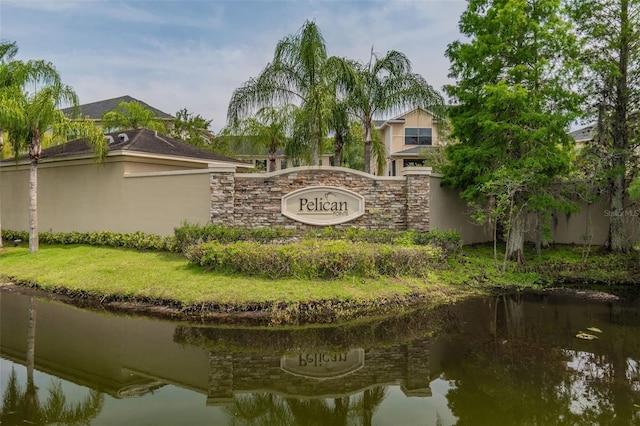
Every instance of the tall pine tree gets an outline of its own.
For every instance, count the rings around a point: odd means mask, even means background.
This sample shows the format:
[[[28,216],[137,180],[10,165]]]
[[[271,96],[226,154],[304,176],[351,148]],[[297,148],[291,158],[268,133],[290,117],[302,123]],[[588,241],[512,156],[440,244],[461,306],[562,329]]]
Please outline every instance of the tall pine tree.
[[[567,172],[570,166],[569,155],[573,142],[567,134],[568,126],[576,117],[580,99],[571,89],[577,75],[577,43],[571,32],[571,25],[562,13],[561,0],[470,0],[459,22],[460,32],[469,39],[449,44],[446,54],[451,61],[450,74],[457,82],[445,88],[455,105],[449,111],[454,136],[459,142],[448,147],[447,152],[450,164],[444,168],[445,183],[462,190],[463,198],[487,207],[493,219],[504,226],[506,245],[505,258],[524,263],[523,249],[529,217],[539,217],[550,209],[560,205],[550,189],[558,176]]]
[[[627,231],[629,206],[628,191],[629,183],[638,173],[638,159],[637,150],[640,145],[640,0],[571,0],[571,13],[584,46],[581,59],[586,66],[581,88],[588,96],[589,102],[584,103],[586,116],[596,122],[593,141],[600,152],[604,152],[603,161],[607,172],[609,201],[609,247],[612,251],[623,252],[631,251],[634,242]]]

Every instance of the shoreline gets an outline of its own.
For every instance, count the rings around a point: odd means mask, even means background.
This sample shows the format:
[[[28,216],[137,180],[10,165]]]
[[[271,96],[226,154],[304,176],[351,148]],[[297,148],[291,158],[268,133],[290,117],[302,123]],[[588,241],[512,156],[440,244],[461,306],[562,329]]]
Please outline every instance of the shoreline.
[[[115,314],[128,314],[161,319],[211,324],[258,325],[294,325],[329,324],[400,313],[421,308],[434,308],[484,294],[490,294],[480,291],[434,292],[431,301],[428,294],[412,294],[406,297],[379,300],[375,303],[364,304],[351,301],[342,302],[333,300],[286,303],[280,303],[276,306],[266,303],[255,302],[242,306],[205,302],[182,306],[176,301],[141,298],[135,300],[113,297],[102,297],[86,294],[71,296],[60,290],[50,291],[28,283],[0,282],[0,295],[4,292],[16,293],[66,304],[79,308]]]
[[[325,303],[322,301],[305,304],[296,303],[295,307],[298,314],[286,309],[292,306],[281,305],[282,311],[272,309],[255,302],[251,309],[227,306],[223,308],[217,303],[202,303],[199,307],[195,306],[179,307],[175,301],[155,302],[140,300],[135,301],[84,295],[80,297],[73,297],[58,291],[45,290],[29,284],[18,284],[11,282],[0,282],[0,295],[4,292],[15,293],[61,303],[74,307],[113,314],[127,314],[158,319],[212,325],[247,325],[251,326],[268,325],[319,325],[350,321],[350,320],[397,314],[418,309],[434,309],[459,302],[469,298],[503,294],[562,295],[597,302],[616,302],[630,298],[600,289],[576,287],[554,287],[538,289],[531,288],[521,289],[494,287],[481,290],[463,291],[448,294],[446,300],[440,294],[429,301],[429,294],[423,294],[381,302],[377,307],[376,314],[372,314],[371,309],[367,308],[363,312],[353,311],[351,319],[337,318],[327,311],[322,315],[315,315],[315,321],[309,321],[303,313],[313,305],[316,309]],[[340,302],[326,301],[335,309],[340,309]],[[287,321],[283,321],[282,312],[287,312]]]
[[[467,246],[419,276],[379,276],[373,279],[352,274],[342,279],[309,280],[297,278],[275,279],[246,275],[215,272],[191,263],[183,255],[155,251],[72,244],[68,245],[46,245],[36,253],[29,253],[26,248],[9,248],[0,255],[0,292],[18,292],[98,311],[140,315],[173,320],[203,323],[276,325],[285,324],[327,324],[388,315],[450,304],[474,296],[525,292],[540,294],[568,292],[579,297],[610,300],[614,297],[637,297],[640,292],[640,268],[637,255],[614,255],[603,252],[593,253],[588,261],[582,260],[580,247],[555,247],[530,260],[526,265],[509,264],[505,272],[495,262],[492,248],[484,246]]]

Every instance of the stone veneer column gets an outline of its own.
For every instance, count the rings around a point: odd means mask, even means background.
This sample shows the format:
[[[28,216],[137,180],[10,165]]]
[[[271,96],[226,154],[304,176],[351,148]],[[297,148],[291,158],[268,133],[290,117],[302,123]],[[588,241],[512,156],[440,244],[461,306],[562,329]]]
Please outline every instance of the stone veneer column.
[[[234,226],[235,224],[234,204],[235,190],[235,167],[209,167],[210,177],[210,220],[212,224]]]
[[[430,230],[430,185],[432,167],[411,167],[406,169],[403,173],[406,179],[406,201],[407,213],[406,226],[407,230],[414,229],[418,231],[425,232]]]
[[[423,340],[417,340],[410,343],[407,348],[407,362],[406,375],[400,388],[406,396],[418,396],[422,397],[431,396],[432,392],[430,386],[430,342],[428,338]]]
[[[233,359],[231,355],[217,355],[209,353],[209,383],[206,406],[221,406],[233,404],[234,400],[233,389]]]

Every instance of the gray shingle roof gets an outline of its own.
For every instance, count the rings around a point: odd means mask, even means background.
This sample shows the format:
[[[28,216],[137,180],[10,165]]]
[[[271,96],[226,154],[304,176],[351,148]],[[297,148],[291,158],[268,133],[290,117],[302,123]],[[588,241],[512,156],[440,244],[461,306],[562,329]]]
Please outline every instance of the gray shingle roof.
[[[592,125],[570,132],[569,135],[575,139],[573,140],[580,141],[587,141],[592,139],[593,138],[593,134],[592,134],[594,126]]]
[[[113,141],[109,143],[109,151],[129,151],[160,155],[183,157],[205,160],[228,162],[246,166],[247,163],[228,157],[204,150],[148,129],[134,129],[109,133],[105,137],[111,137]],[[54,146],[43,150],[41,158],[57,158],[76,155],[92,154],[92,149],[84,139],[77,139],[61,145]]]
[[[410,156],[416,156],[421,155],[423,151],[431,149],[438,148],[438,146],[428,145],[418,145],[401,151],[395,152],[391,154],[391,157]]]
[[[128,95],[127,95],[114,98],[95,102],[81,105],[77,108],[80,115],[85,116],[93,120],[100,120],[105,112],[113,110],[122,102],[137,102],[154,113],[154,116],[163,119],[172,119],[172,116]],[[62,109],[63,114],[70,115],[74,112],[72,107]]]

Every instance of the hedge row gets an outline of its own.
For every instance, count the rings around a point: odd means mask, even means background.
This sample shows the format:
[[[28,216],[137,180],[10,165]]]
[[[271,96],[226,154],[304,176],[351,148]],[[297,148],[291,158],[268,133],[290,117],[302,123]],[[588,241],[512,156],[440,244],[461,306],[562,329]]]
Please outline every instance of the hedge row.
[[[294,277],[302,279],[333,279],[353,276],[364,278],[383,276],[425,276],[429,270],[446,264],[442,249],[429,246],[396,246],[385,244],[371,244],[342,241],[304,240],[294,243],[265,245],[257,242],[245,241],[224,244],[219,242],[210,242],[191,247],[186,253],[189,261],[214,271],[229,273],[236,273],[271,278]]]
[[[445,253],[451,253],[460,249],[462,245],[462,239],[456,231],[445,231],[433,230],[428,232],[408,231],[372,231],[356,228],[338,230],[330,227],[299,233],[294,230],[277,227],[262,228],[228,227],[213,224],[205,225],[196,225],[184,222],[181,227],[175,229],[176,242],[180,249],[185,252],[191,247],[211,241],[222,243],[229,243],[241,241],[257,242],[265,244],[278,243],[289,243],[301,240],[335,240],[409,246],[417,245],[424,246],[428,245],[441,248]]]
[[[156,235],[140,232],[126,233],[116,233],[107,231],[95,232],[77,232],[64,232],[58,233],[42,232],[38,234],[39,242],[45,244],[76,244],[97,245],[129,248],[141,250],[154,250],[178,252],[179,250],[175,237],[171,236],[164,237]],[[8,244],[17,240],[28,243],[29,239],[28,232],[4,230],[2,232],[3,243]]]

